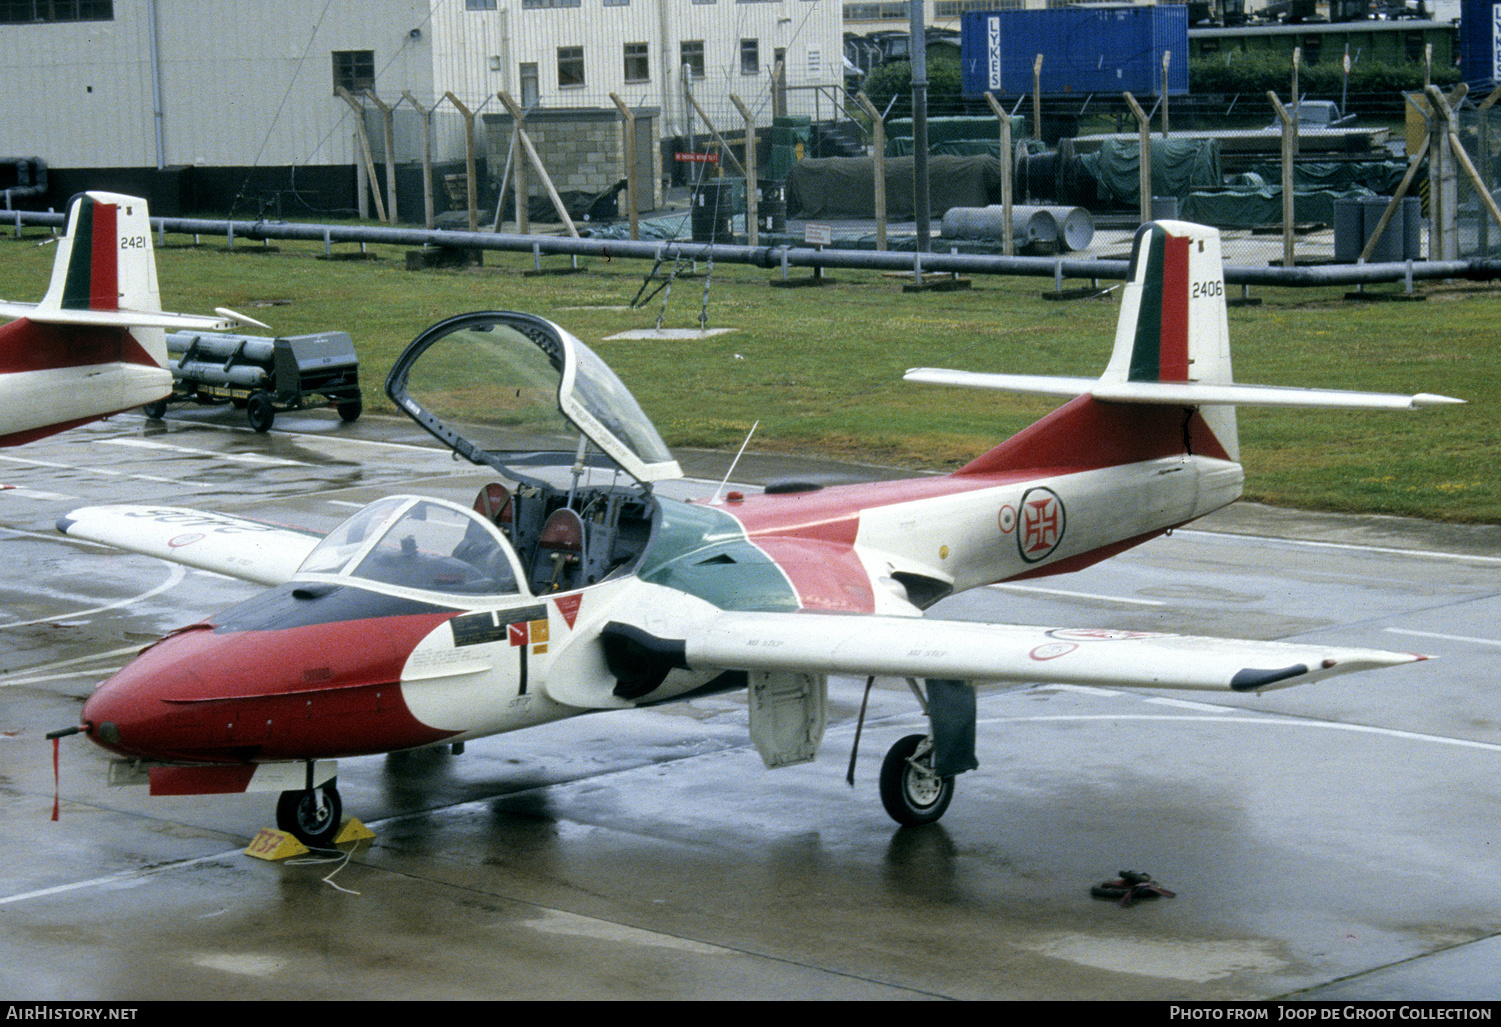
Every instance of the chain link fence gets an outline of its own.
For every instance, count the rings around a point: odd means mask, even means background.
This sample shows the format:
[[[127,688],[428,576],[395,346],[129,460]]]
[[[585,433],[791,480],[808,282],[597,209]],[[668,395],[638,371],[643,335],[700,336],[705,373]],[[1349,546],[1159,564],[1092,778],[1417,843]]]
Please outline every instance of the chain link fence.
[[[1274,94],[1173,97],[997,98],[990,112],[934,110],[926,121],[934,195],[932,250],[1003,253],[1006,243],[999,215],[1006,169],[1011,173],[1012,253],[1122,258],[1143,218],[1180,218],[1221,228],[1226,262],[1247,267],[1501,256],[1501,216],[1492,197],[1501,174],[1501,131],[1494,97],[1472,98],[1459,89],[1292,100]],[[527,174],[525,189],[539,220],[556,221],[546,210],[563,203],[594,222],[625,218],[625,104],[523,112],[535,161],[523,149],[513,113],[498,101],[477,109],[441,100],[432,106],[364,97],[357,125],[365,189],[395,208],[397,221],[466,227],[471,206],[479,227],[514,224],[516,175]],[[835,239],[882,237],[884,248],[911,247],[911,185],[897,175],[879,212],[866,185],[841,176],[874,177],[877,120],[884,141],[882,179],[914,152],[912,118],[870,116],[838,88],[787,92],[781,118],[766,117],[769,95],[747,99],[758,142],[757,178],[785,184],[785,233],[800,235],[809,221],[832,224]],[[728,98],[705,93],[685,103],[678,136],[660,107],[639,111],[635,154],[642,214],[671,205],[674,185],[699,190],[705,180],[745,175],[746,115]],[[1038,230],[1037,208],[1053,210],[1053,231]],[[996,110],[1009,115],[1010,141],[1004,143]],[[709,167],[680,161],[683,154],[712,159]],[[744,204],[745,189],[719,191]],[[589,210],[602,194],[614,202]]]

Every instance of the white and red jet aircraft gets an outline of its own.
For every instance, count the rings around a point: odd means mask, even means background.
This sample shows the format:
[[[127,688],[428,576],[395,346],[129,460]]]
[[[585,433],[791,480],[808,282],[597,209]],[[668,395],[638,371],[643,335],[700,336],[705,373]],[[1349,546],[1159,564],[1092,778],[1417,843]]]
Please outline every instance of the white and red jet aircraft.
[[[508,312],[472,313],[441,322],[417,338],[393,367],[386,389],[399,406],[457,453],[505,476],[482,491],[472,508],[415,495],[373,502],[325,537],[213,514],[150,506],[81,508],[58,523],[65,533],[273,586],[265,594],[163,638],[96,690],[75,730],[148,771],[154,794],[280,791],[279,825],[314,844],[326,841],[341,822],[334,759],[461,742],[585,713],[662,703],[714,689],[748,687],[751,736],[769,767],[813,759],[824,730],[827,674],[908,677],[932,729],[900,740],[881,769],[882,802],[899,823],[931,822],[949,805],[955,773],[974,768],[975,682],[1000,681],[1259,691],[1420,659],[1413,655],[1341,647],[932,620],[921,612],[943,596],[979,585],[1077,570],[1233,502],[1242,490],[1234,407],[1243,404],[1407,408],[1450,399],[1242,386],[1232,383],[1218,232],[1197,225],[1159,221],[1138,231],[1113,357],[1100,380],[910,371],[911,380],[1068,395],[1068,404],[949,476],[828,488],[798,487],[689,503],[657,496],[652,485],[681,475],[667,448],[619,379],[578,339],[543,318]],[[493,451],[460,435],[445,412],[502,426],[523,452]]]
[[[66,233],[59,241],[50,286],[39,304],[0,301],[0,315],[17,319],[0,327],[0,446],[18,445],[169,396],[174,381],[168,363],[165,329],[219,331],[255,321],[222,309],[213,317],[167,313],[161,309],[147,205],[143,198],[89,191],[72,199]]]

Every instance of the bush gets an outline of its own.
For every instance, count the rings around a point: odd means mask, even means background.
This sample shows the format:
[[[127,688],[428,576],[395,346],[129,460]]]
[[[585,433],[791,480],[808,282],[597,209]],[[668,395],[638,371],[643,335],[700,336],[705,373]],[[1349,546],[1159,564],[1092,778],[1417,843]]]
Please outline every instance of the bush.
[[[960,65],[956,60],[930,57],[927,62],[928,93],[928,109],[930,116],[961,114],[977,110],[990,111],[982,101],[978,106],[962,98],[962,81]],[[887,115],[887,119],[911,117],[911,64],[905,60],[885,64],[873,70],[862,88],[878,111],[884,111],[894,96],[897,100]]]
[[[1190,64],[1190,88],[1196,93],[1245,94],[1262,95],[1271,90],[1286,102],[1290,99],[1291,77],[1290,60],[1284,54],[1231,52],[1192,60]],[[1399,107],[1401,93],[1422,90],[1425,81],[1422,62],[1382,62],[1366,60],[1356,64],[1349,77],[1348,92],[1352,94],[1388,94]],[[1299,76],[1299,89],[1309,98],[1338,98],[1344,86],[1341,61],[1331,60],[1301,66]],[[1434,84],[1447,87],[1459,82],[1459,69],[1452,67],[1435,67],[1431,73]]]

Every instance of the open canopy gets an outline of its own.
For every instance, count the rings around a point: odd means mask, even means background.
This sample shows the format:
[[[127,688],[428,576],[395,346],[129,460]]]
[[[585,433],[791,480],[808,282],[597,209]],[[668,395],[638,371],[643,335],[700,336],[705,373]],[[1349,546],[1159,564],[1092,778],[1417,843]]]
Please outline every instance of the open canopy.
[[[680,477],[682,472],[658,433],[625,386],[597,355],[570,333],[544,319],[523,313],[493,311],[465,314],[439,323],[419,336],[397,360],[387,381],[387,394],[416,422],[467,460],[491,466],[517,480],[534,482],[521,468],[571,464],[576,460],[580,434],[598,452],[584,456],[587,464],[616,468],[643,484]]]

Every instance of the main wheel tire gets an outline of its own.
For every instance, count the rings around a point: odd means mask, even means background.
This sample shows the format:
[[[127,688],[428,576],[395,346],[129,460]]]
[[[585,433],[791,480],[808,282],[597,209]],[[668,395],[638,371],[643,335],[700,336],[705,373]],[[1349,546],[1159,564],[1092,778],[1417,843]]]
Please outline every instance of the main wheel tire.
[[[932,773],[932,750],[926,736],[914,734],[901,739],[890,748],[883,762],[880,775],[880,793],[883,805],[890,816],[902,825],[913,826],[931,823],[940,819],[952,799],[954,786],[953,776],[938,776]]]
[[[272,425],[275,414],[274,407],[270,396],[263,392],[250,395],[246,409],[248,422],[256,432],[263,433],[269,430]]]
[[[167,401],[163,400],[146,404],[142,408],[143,413],[148,419],[159,420],[163,418],[168,406]]]
[[[333,785],[327,785],[311,790],[292,790],[282,792],[277,809],[277,826],[311,847],[326,847],[330,845],[342,823],[342,804],[337,788]]]
[[[338,403],[335,409],[343,422],[352,422],[358,419],[362,411],[362,398]]]

